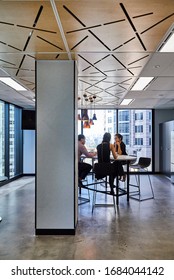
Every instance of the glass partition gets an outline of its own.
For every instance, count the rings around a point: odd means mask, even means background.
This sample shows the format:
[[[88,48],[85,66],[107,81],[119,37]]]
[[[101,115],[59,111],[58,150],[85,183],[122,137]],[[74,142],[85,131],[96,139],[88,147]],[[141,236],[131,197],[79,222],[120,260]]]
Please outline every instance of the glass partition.
[[[138,160],[140,156],[141,157],[148,157],[152,158],[152,110],[118,110],[118,133],[122,134],[123,136],[123,140],[126,145],[127,153],[130,155],[136,155]],[[151,166],[147,169],[152,172],[152,166]]]
[[[5,176],[5,106],[4,102],[0,101],[0,176]]]
[[[15,173],[15,107],[14,105],[10,105],[9,108],[9,178],[14,177]]]
[[[103,136],[105,132],[110,132],[112,137],[111,142],[115,141],[114,140],[114,135],[116,132],[116,111],[114,110],[95,110],[95,112],[97,120],[94,120],[92,125],[90,125],[90,128],[85,128],[84,124],[83,127],[84,125],[83,132],[84,136],[85,134],[86,140],[86,147],[89,149],[87,150],[92,150],[96,149],[97,145],[101,143]],[[92,119],[94,114],[94,111],[92,110],[88,110],[88,114],[90,119]]]
[[[137,161],[141,157],[150,157],[152,160],[152,110],[126,110],[128,109],[117,110],[111,109],[113,110],[101,110],[97,109],[99,110],[95,110],[97,120],[93,120],[94,124],[89,126],[85,126],[83,121],[78,121],[78,134],[83,133],[86,138],[86,146],[89,151],[96,149],[96,147],[102,140],[103,134],[106,132],[110,132],[112,137],[111,140],[112,144],[114,141],[114,134],[118,132],[123,135],[123,140],[126,145],[126,149],[128,154],[137,156]],[[90,120],[93,116],[94,112],[93,110],[87,110],[89,118]],[[152,163],[148,170],[152,172]],[[79,110],[77,114],[81,114],[81,110]]]

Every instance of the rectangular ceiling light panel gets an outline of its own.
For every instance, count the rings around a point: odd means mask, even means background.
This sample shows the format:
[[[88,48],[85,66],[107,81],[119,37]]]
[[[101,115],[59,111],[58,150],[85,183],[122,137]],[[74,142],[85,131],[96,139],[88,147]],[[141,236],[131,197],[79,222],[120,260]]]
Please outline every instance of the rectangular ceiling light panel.
[[[131,89],[131,91],[136,90],[134,91],[141,90],[145,89],[150,82],[155,78],[153,77],[140,77],[136,82],[134,85]]]
[[[1,81],[12,88],[18,91],[27,91],[27,89],[22,86],[14,80],[12,78],[8,77],[0,77],[0,81]]]

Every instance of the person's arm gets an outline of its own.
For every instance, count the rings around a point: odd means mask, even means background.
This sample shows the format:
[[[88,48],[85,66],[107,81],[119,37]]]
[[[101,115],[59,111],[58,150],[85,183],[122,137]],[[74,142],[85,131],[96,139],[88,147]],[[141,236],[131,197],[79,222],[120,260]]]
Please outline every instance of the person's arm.
[[[117,153],[120,155],[122,155],[121,142],[118,141],[116,144],[117,144]]]
[[[117,160],[117,155],[115,151],[115,148],[113,144],[110,144],[110,149],[115,160],[116,158]]]
[[[92,158],[97,155],[95,154],[97,153],[88,152],[85,146],[84,145],[81,149],[82,154],[83,154],[87,157]]]

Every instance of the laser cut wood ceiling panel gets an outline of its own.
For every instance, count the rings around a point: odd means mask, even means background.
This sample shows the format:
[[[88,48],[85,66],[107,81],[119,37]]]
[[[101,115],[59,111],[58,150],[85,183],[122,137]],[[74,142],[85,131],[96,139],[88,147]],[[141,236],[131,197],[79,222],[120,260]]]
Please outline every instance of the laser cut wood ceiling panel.
[[[172,103],[168,102],[174,98],[174,91],[172,81],[174,77],[174,53],[157,53],[157,48],[174,21],[174,0],[124,0],[120,1],[110,0],[42,1],[10,1],[0,1],[0,67],[4,74],[12,76],[28,89],[25,105],[24,96],[19,93],[18,105],[26,107],[33,107],[35,102],[31,101],[35,95],[35,59],[65,60],[72,59],[77,61],[78,71],[78,94],[80,98],[78,102],[79,107],[91,107],[90,97],[96,96],[95,103],[97,108],[121,108],[120,103],[125,98],[135,99],[128,108],[173,108]],[[156,77],[155,83],[150,85],[146,90],[137,92],[129,91],[139,76],[152,76]],[[87,94],[88,102],[84,99],[83,94]],[[58,19],[61,24],[62,28],[58,24]],[[158,86],[163,83],[163,88]]]

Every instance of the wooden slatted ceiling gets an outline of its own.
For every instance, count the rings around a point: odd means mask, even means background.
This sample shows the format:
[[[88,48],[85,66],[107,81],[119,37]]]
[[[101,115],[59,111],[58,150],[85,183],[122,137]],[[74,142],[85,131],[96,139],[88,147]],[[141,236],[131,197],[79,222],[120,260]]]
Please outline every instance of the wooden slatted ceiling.
[[[118,105],[123,98],[127,95],[132,84],[140,74],[150,58],[157,48],[161,39],[174,21],[174,4],[173,0],[160,0],[124,0],[120,1],[116,0],[77,0],[69,1],[55,1],[56,5],[65,34],[68,46],[72,53],[72,59],[77,60],[79,80],[79,96],[83,96],[85,91],[89,96],[95,94],[97,95],[96,103],[100,106],[106,105],[111,106]],[[49,1],[7,1],[0,1],[0,67],[24,83],[30,89],[34,89],[34,67],[35,59],[62,59],[69,60],[51,5]],[[83,99],[81,106],[87,106]]]

